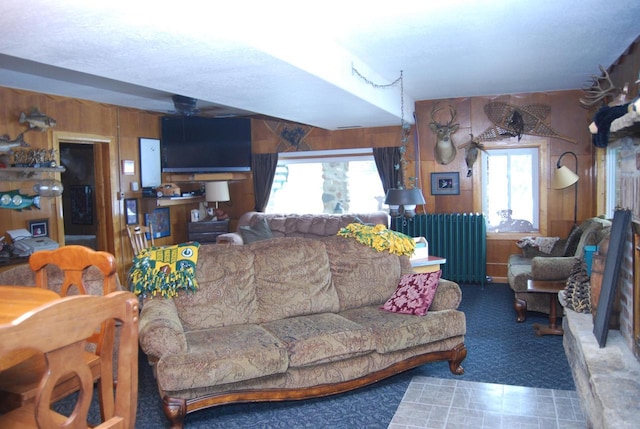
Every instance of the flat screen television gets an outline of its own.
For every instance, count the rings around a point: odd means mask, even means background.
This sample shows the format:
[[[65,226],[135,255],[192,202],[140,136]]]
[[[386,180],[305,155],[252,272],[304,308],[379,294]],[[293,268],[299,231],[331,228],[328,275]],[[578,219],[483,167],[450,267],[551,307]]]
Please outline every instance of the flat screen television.
[[[161,158],[162,172],[173,173],[243,172],[251,171],[251,121],[247,118],[222,118],[188,117],[161,117]]]

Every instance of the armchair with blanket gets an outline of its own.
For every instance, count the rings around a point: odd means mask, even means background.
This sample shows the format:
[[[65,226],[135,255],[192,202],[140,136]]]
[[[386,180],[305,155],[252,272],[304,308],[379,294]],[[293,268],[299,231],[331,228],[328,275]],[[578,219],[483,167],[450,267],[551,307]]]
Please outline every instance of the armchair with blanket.
[[[522,248],[522,254],[511,254],[508,261],[508,282],[515,295],[514,300],[514,308],[517,314],[517,322],[523,322],[526,318],[527,311],[550,312],[548,297],[544,294],[527,293],[527,283],[528,279],[539,280],[560,281],[568,279],[577,260],[583,259],[585,246],[592,245],[598,245],[609,236],[611,221],[595,217],[584,220],[579,226],[575,226],[567,239],[550,240],[546,237],[527,237],[520,240],[517,245]]]

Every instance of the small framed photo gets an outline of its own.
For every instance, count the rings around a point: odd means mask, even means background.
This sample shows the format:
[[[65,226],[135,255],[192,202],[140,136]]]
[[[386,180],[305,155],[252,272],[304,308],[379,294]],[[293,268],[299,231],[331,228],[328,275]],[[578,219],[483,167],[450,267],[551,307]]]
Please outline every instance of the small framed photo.
[[[41,220],[37,220],[29,221],[29,230],[31,234],[34,238],[39,237],[49,237],[48,223],[48,219],[43,219]]]
[[[139,223],[138,214],[138,202],[137,198],[131,198],[127,199],[124,199],[124,203],[126,219],[126,225],[135,225]]]
[[[431,173],[431,195],[459,195],[460,191],[459,176],[459,172],[452,172],[448,173]]]

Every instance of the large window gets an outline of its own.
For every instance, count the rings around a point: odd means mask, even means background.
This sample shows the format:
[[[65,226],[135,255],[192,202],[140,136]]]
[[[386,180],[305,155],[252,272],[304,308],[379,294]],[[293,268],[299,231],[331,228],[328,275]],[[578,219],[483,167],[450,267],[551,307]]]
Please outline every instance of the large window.
[[[488,223],[488,231],[495,232],[530,232],[539,230],[539,157],[538,148],[488,149],[482,155],[482,184],[483,194],[482,209]]]
[[[373,158],[372,151],[368,150],[326,151],[280,153],[266,213],[362,213],[383,210],[384,193],[381,181]]]

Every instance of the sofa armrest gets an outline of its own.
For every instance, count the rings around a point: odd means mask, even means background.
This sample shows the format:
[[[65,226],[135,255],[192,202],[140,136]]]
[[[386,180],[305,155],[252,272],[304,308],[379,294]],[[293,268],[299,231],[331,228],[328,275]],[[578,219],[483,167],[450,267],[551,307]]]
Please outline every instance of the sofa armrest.
[[[238,233],[234,232],[229,232],[231,233],[226,233],[218,235],[216,239],[216,244],[226,244],[243,245],[244,243],[242,236]]]
[[[159,358],[167,354],[183,353],[187,351],[187,342],[183,327],[179,318],[174,300],[165,298],[160,297],[147,300],[144,304],[140,315],[139,332],[139,342],[142,349],[148,356]]]
[[[428,311],[439,311],[449,309],[457,309],[462,299],[462,293],[458,284],[452,281],[444,279],[440,279],[433,301]]]
[[[578,259],[575,257],[533,257],[531,265],[531,272],[533,280],[566,280],[570,275],[572,269]]]

